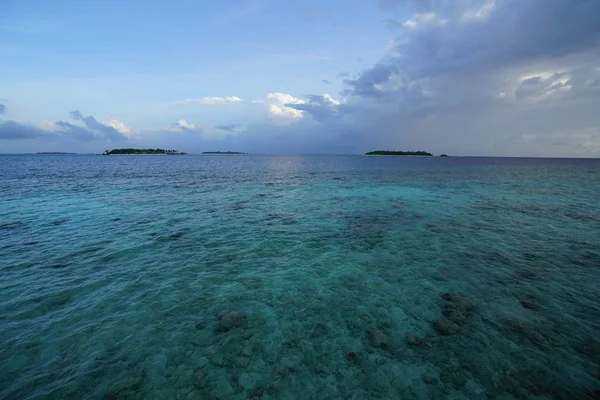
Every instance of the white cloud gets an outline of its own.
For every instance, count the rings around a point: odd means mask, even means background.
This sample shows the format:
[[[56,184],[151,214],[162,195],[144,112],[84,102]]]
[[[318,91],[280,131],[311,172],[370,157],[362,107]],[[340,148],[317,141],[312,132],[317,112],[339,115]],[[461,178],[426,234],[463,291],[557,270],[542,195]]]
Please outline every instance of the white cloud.
[[[36,127],[44,131],[51,132],[55,132],[60,130],[60,128],[55,122],[47,120],[39,120],[37,121],[31,121],[31,124]]]
[[[337,100],[336,100],[329,95],[330,94],[324,94],[323,97],[324,101],[333,105],[337,105],[335,106],[342,104]]]
[[[177,123],[178,126],[183,128],[190,129],[195,129],[195,125],[188,122],[182,119],[180,119]]]
[[[275,120],[284,121],[288,122],[299,119],[303,117],[303,111],[285,106],[288,104],[298,105],[299,104],[305,104],[304,100],[296,98],[289,94],[281,93],[268,93],[265,102],[268,108],[269,117]]]
[[[447,24],[448,20],[440,18],[435,12],[431,12],[427,13],[418,13],[414,15],[412,19],[406,21],[401,25],[405,28],[411,30],[415,30],[429,25],[438,26],[443,26]]]
[[[233,104],[241,102],[243,100],[239,97],[235,96],[230,96],[228,97],[211,97],[193,98],[189,98],[182,100],[177,101],[172,104],[174,105],[195,104],[193,103],[208,105],[220,105]]]
[[[168,131],[173,132],[177,132],[192,131],[196,130],[196,126],[194,124],[190,123],[189,123],[183,119],[180,119],[180,120],[173,124],[168,130]]]
[[[474,9],[470,9],[463,12],[461,16],[461,20],[465,21],[472,20],[482,20],[487,18],[493,11],[495,7],[496,0],[487,0],[482,6]]]
[[[135,137],[137,134],[133,131],[131,127],[120,121],[115,119],[111,119],[102,123],[115,129],[121,133],[125,136],[129,138]]]

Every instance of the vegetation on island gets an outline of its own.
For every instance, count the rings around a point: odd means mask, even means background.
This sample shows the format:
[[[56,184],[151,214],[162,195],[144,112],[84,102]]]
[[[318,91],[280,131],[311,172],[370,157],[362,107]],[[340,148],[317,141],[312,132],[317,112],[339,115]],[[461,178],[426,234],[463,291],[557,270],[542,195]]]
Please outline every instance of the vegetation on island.
[[[240,152],[236,152],[228,151],[224,152],[220,151],[208,151],[206,152],[202,152],[202,154],[223,154],[227,155],[236,154],[246,154],[248,153]]]
[[[368,152],[364,155],[382,155],[403,156],[432,156],[433,154],[423,151],[388,151],[379,150],[375,151]]]
[[[120,149],[106,150],[102,155],[115,155],[148,154],[153,155],[158,154],[175,155],[188,154],[186,153],[180,152],[176,150],[154,149],[141,149],[125,148]]]
[[[446,154],[441,154],[440,157],[448,157],[448,155]]]

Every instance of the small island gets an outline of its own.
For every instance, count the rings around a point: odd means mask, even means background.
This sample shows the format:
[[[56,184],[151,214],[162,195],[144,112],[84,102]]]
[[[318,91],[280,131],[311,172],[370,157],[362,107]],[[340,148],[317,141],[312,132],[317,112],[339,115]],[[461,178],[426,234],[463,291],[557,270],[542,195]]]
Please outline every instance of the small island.
[[[154,149],[141,149],[125,148],[121,149],[106,150],[102,155],[183,155],[188,154],[184,152],[180,152],[176,150]]]
[[[212,154],[231,155],[235,155],[246,154],[248,153],[240,152],[236,152],[228,151],[224,152],[220,151],[208,151],[206,152],[202,152],[202,154],[208,154],[208,155]]]
[[[42,155],[72,155],[77,153],[61,152],[39,152],[35,154]]]
[[[423,151],[388,151],[379,150],[375,151],[368,152],[364,155],[370,155],[401,156],[434,156],[431,153]]]
[[[446,154],[441,154],[440,157],[448,157],[448,155]]]

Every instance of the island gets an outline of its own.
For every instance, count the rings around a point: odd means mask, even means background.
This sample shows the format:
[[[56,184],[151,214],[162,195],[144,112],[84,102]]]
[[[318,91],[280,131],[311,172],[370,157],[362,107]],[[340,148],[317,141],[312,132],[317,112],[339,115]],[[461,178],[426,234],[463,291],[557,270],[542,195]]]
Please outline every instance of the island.
[[[72,155],[77,153],[59,152],[39,152],[35,154],[42,155]]]
[[[125,148],[119,149],[107,150],[101,155],[183,155],[188,154],[184,152],[180,152],[176,150],[154,149],[141,149]]]
[[[367,155],[378,155],[403,156],[434,156],[431,153],[423,151],[388,151],[379,150],[375,151],[371,151],[364,154]]]
[[[448,155],[446,154],[441,154],[440,157],[448,157]]]
[[[208,154],[208,155],[212,154],[231,155],[235,155],[246,154],[248,153],[240,152],[236,152],[228,151],[224,152],[218,151],[208,151],[206,152],[202,152],[202,154]]]

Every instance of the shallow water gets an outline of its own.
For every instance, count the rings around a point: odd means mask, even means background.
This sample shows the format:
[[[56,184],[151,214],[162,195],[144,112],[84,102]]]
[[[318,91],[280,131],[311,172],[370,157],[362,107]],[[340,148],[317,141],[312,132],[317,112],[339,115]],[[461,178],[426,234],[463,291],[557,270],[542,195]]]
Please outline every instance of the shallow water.
[[[0,399],[375,399],[598,398],[600,390],[600,160],[317,156],[22,156],[0,156]]]

